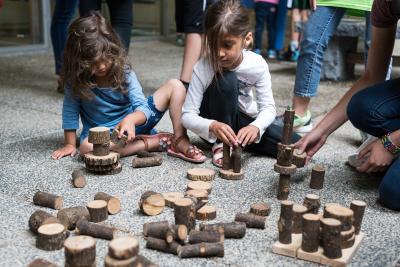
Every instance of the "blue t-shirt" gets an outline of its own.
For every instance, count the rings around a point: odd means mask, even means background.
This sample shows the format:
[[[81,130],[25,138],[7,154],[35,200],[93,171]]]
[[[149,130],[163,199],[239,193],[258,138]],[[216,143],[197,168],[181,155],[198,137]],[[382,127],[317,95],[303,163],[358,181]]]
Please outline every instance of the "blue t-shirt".
[[[62,128],[65,130],[75,130],[79,128],[79,117],[80,115],[83,127],[80,139],[82,142],[88,135],[90,128],[100,126],[108,127],[112,129],[127,115],[135,111],[142,111],[148,120],[152,112],[148,105],[141,86],[134,72],[130,71],[126,76],[127,88],[128,90],[126,94],[109,88],[92,88],[93,96],[90,100],[77,99],[72,96],[72,91],[70,88],[66,87],[64,91],[64,96],[62,118]]]

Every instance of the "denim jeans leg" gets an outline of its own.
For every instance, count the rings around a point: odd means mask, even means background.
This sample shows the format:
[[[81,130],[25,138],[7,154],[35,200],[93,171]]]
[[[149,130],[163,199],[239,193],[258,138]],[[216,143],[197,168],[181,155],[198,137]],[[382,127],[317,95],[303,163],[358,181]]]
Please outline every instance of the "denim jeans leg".
[[[382,204],[391,209],[399,211],[400,209],[400,158],[396,158],[392,163],[388,170],[386,172],[383,178],[379,187],[379,199]]]
[[[268,50],[277,50],[275,49],[276,29],[276,9],[277,11],[276,5],[272,5],[272,3],[269,8],[269,13],[267,17],[266,18],[267,29],[268,39]]]
[[[283,49],[284,44],[285,40],[286,27],[286,23],[287,15],[286,17],[287,11],[287,0],[280,0],[278,4],[276,16],[276,22],[275,41],[274,48],[278,51]]]
[[[111,23],[112,27],[119,36],[123,45],[128,52],[129,50],[130,43],[131,37],[131,33],[133,25],[133,0],[118,0],[120,1],[106,0],[110,11]]]
[[[264,30],[264,25],[266,17],[265,8],[265,3],[259,2],[258,1],[255,5],[255,15],[256,19],[255,34],[255,49],[262,49],[262,38]]]
[[[342,8],[318,6],[318,8],[311,15],[306,25],[302,40],[300,46],[300,54],[297,65],[295,85],[294,88],[294,95],[304,97],[312,97],[316,95],[320,79],[324,50],[326,50],[329,41],[336,29],[346,10]]]

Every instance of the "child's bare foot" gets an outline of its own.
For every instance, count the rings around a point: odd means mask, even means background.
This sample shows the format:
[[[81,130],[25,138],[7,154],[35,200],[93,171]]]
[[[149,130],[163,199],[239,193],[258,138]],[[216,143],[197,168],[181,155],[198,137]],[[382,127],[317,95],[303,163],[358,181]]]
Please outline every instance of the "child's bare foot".
[[[203,163],[207,159],[203,152],[195,146],[191,144],[187,135],[183,135],[177,138],[174,137],[174,139],[172,143],[170,148],[168,150],[168,155],[175,157],[177,157],[189,162],[198,163]]]

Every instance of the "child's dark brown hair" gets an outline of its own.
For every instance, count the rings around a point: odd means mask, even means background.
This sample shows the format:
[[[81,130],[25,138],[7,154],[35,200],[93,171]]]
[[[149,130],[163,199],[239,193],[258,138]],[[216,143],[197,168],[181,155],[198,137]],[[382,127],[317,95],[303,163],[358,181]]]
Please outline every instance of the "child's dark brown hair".
[[[207,56],[215,74],[222,74],[222,68],[219,63],[219,51],[221,47],[221,40],[227,35],[239,36],[243,38],[251,31],[248,14],[246,10],[240,6],[240,1],[236,0],[220,0],[210,6],[206,12],[204,22],[205,36],[204,40],[205,54]]]
[[[130,67],[127,62],[126,53],[118,37],[103,17],[97,12],[92,12],[88,15],[77,19],[70,25],[64,52],[62,72],[63,84],[71,88],[74,97],[85,99],[90,99],[92,94],[90,89],[96,86],[92,72],[93,64],[102,61],[109,61],[111,65],[106,78],[110,83],[110,87],[125,93],[127,89],[126,80],[126,72]]]

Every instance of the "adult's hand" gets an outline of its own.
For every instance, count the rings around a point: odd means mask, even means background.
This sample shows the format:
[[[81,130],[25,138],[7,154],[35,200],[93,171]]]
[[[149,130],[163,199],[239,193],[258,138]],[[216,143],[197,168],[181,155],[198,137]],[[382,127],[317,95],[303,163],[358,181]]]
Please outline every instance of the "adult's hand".
[[[394,155],[384,148],[383,143],[379,139],[365,147],[362,151],[360,151],[358,155],[358,159],[361,159],[365,157],[369,154],[368,159],[360,166],[356,169],[361,172],[371,173],[372,172],[380,172],[386,170],[393,160],[394,159]]]
[[[231,146],[237,146],[239,141],[235,133],[232,128],[228,125],[224,123],[216,121],[215,121],[211,123],[210,128],[210,129],[217,138],[226,144],[230,145]]]
[[[318,128],[314,128],[312,131],[303,137],[297,142],[293,145],[297,148],[302,152],[306,152],[307,156],[306,161],[306,163],[308,163],[315,153],[325,144],[327,137],[327,136],[322,133]]]

